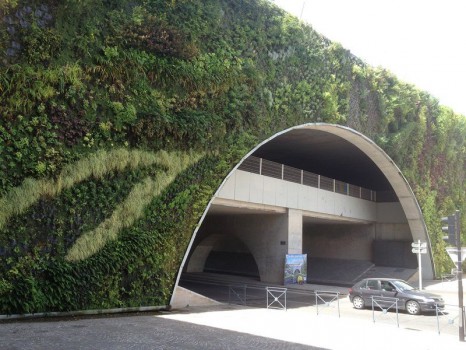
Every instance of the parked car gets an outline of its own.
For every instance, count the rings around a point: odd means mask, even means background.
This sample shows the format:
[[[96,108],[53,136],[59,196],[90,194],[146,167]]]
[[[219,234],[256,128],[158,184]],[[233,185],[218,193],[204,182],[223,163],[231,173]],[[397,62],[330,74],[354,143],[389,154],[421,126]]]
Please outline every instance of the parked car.
[[[367,307],[371,307],[373,302],[375,308],[387,308],[395,310],[396,307],[401,310],[406,310],[409,314],[416,315],[422,312],[435,311],[437,307],[442,310],[445,305],[443,298],[438,295],[423,291],[413,287],[403,280],[387,278],[368,278],[362,280],[349,289],[349,298],[355,308],[360,309]]]

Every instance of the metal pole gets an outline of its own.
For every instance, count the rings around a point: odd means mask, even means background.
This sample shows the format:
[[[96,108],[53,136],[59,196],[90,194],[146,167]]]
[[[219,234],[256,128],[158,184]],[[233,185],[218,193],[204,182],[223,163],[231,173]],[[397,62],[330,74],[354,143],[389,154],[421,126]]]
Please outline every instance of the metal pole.
[[[457,262],[457,271],[458,289],[459,311],[459,341],[463,342],[465,341],[464,326],[463,301],[462,267],[462,259],[461,254],[462,250],[461,243],[461,230],[460,228],[461,224],[460,215],[460,211],[456,209],[455,216],[455,223],[457,250],[458,261]]]
[[[421,246],[421,242],[422,241],[418,240],[418,257],[419,275],[419,290],[422,290],[422,271],[421,254],[421,250],[422,250]]]

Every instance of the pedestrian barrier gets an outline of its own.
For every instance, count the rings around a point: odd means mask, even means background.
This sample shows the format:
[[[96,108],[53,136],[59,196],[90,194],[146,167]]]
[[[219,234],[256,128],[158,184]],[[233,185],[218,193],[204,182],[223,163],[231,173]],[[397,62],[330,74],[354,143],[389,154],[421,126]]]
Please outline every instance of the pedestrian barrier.
[[[347,296],[341,292],[325,290],[312,290],[308,288],[304,289],[300,287],[287,286],[287,288],[279,286],[267,286],[258,282],[253,282],[248,284],[227,282],[221,283],[210,281],[196,282],[204,287],[199,289],[199,293],[214,292],[211,297],[222,302],[250,307],[261,308],[266,305],[267,309],[277,309],[286,310],[297,308],[309,308],[309,312],[321,317],[326,313],[334,315],[338,314],[338,318],[344,318],[353,312],[346,309],[347,304],[342,298]],[[443,308],[424,313],[420,316],[413,316],[405,312],[400,311],[401,306],[399,298],[388,298],[375,295],[372,299],[372,309],[358,311],[370,317],[368,313],[372,313],[372,322],[379,324],[396,323],[399,329],[400,324],[406,328],[432,331],[442,335],[458,334],[460,320],[459,305],[447,305]],[[316,310],[310,308],[315,306]],[[216,292],[214,286],[217,286]],[[228,296],[226,292],[228,287]]]
[[[450,282],[456,280],[456,277],[458,277],[454,274],[445,274],[441,276],[441,277],[442,282]]]
[[[287,310],[286,304],[287,298],[286,294],[287,292],[287,288],[267,287],[266,286],[267,304],[267,309],[272,308],[276,309]],[[269,303],[269,299],[271,300]]]
[[[440,309],[436,304],[436,311],[437,329],[439,335],[443,331],[447,330],[449,328],[458,329],[460,326],[461,318],[460,316],[462,311],[464,316],[464,309],[459,308],[459,306],[455,305],[446,305]]]
[[[379,319],[383,317],[390,320],[392,317],[389,311],[396,311],[396,323],[399,328],[399,314],[398,303],[399,299],[397,298],[377,296],[371,296],[372,303],[371,301],[372,307],[372,314],[373,322],[376,323],[376,310],[383,311],[377,315]]]
[[[335,308],[335,303],[338,316],[340,319],[340,307],[339,298],[340,294],[339,292],[325,291],[316,291],[314,292],[315,296],[315,302],[317,315],[319,315],[319,305],[320,305],[327,308]]]
[[[247,305],[247,286],[246,284],[243,284],[239,285],[229,285],[229,301],[228,303],[230,304],[238,302],[243,305]]]

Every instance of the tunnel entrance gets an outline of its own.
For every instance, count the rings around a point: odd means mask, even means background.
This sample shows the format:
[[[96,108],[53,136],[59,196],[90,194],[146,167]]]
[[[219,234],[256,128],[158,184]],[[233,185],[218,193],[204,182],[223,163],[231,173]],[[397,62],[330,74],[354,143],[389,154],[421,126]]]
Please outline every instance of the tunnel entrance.
[[[407,279],[416,272],[415,255],[410,252],[410,243],[418,239],[430,243],[420,209],[409,185],[393,162],[373,141],[353,130],[342,126],[326,124],[307,124],[286,130],[265,141],[249,153],[226,178],[209,204],[198,230],[194,235],[180,273],[207,272],[259,277],[261,281],[283,285],[284,261],[286,254],[308,254],[308,281],[347,285],[364,276],[374,274]],[[433,278],[432,252],[423,257],[423,278]]]

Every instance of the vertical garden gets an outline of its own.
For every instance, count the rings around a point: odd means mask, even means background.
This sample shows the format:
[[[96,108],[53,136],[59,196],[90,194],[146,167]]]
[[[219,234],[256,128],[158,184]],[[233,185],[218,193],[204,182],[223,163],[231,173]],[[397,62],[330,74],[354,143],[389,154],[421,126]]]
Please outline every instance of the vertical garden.
[[[439,218],[458,209],[465,213],[466,118],[439,104],[435,98],[382,69],[370,67],[336,43],[330,41],[265,0],[99,0],[5,0],[0,5],[0,314],[60,311],[168,304],[183,255],[196,225],[213,193],[234,165],[259,142],[285,128],[309,122],[325,122],[349,126],[376,141],[400,167],[414,191],[423,211],[432,243],[437,275],[452,268],[445,253]]]

